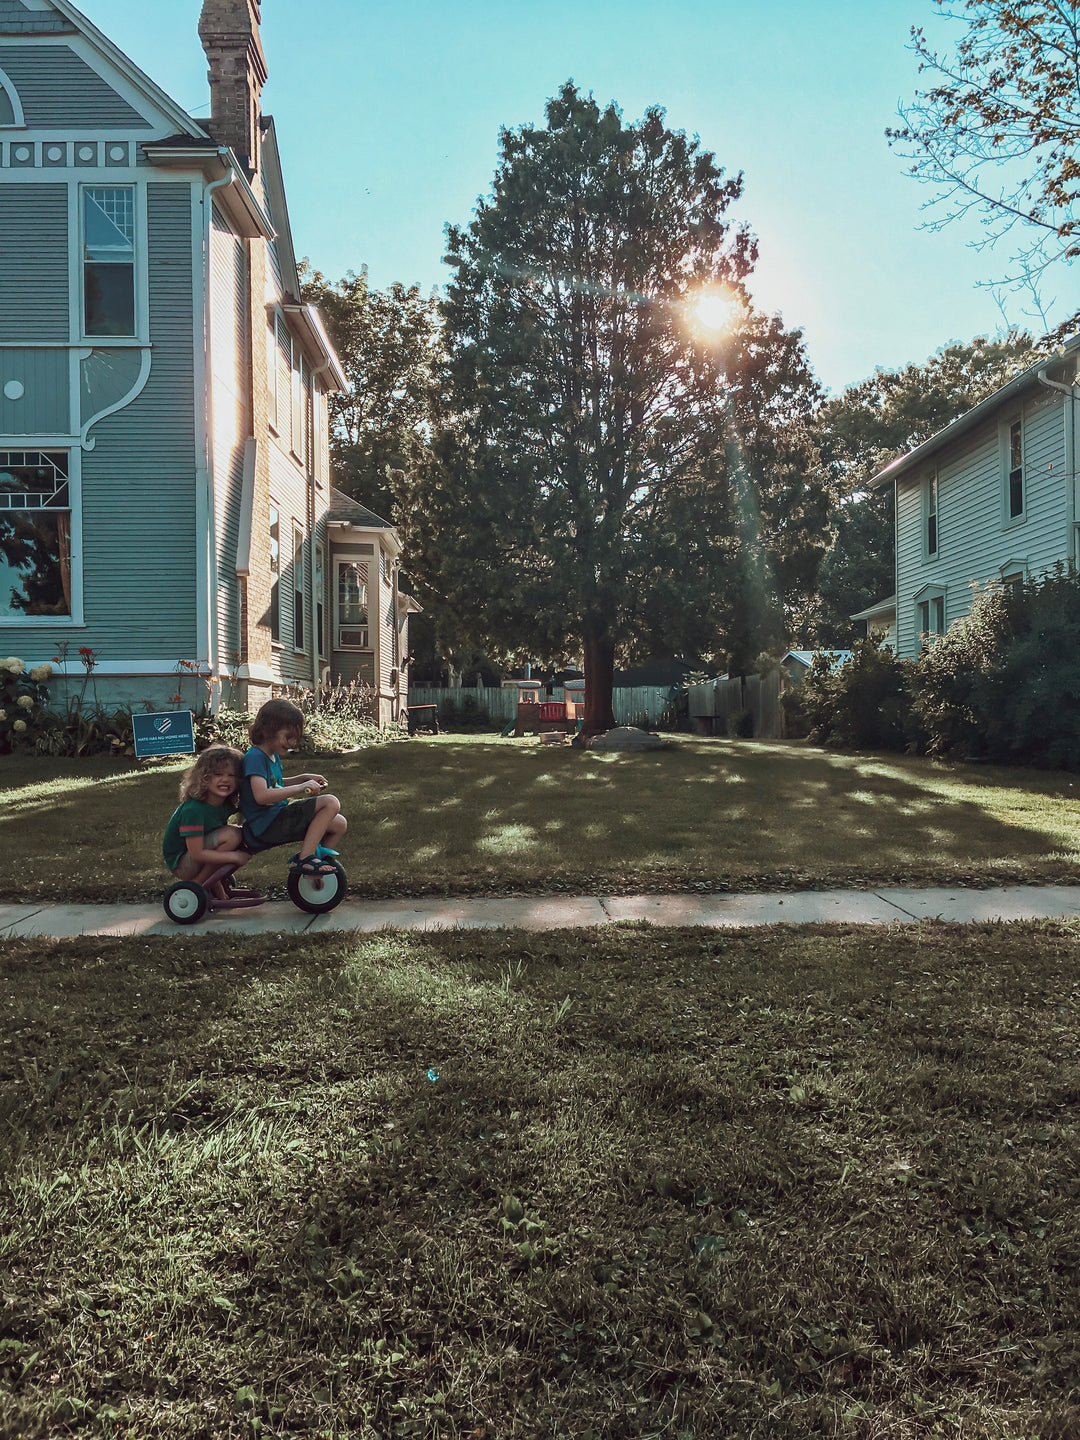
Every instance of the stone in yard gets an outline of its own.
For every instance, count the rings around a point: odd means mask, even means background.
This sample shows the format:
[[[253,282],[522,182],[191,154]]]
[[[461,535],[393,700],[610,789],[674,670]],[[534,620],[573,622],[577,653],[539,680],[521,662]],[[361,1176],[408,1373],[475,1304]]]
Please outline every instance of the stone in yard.
[[[658,736],[636,727],[620,726],[594,737],[591,741],[589,748],[606,751],[638,751],[653,750],[667,747],[667,743]]]

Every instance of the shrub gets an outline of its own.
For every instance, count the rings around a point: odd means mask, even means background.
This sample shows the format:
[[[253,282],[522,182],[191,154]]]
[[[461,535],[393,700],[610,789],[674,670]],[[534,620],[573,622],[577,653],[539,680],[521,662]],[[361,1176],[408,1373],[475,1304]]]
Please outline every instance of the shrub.
[[[792,720],[792,728],[804,731],[813,742],[839,747],[878,749],[906,749],[913,729],[908,687],[910,663],[899,660],[891,649],[883,647],[881,635],[874,634],[856,643],[849,658],[837,667],[830,654],[815,652],[810,670],[799,685],[784,692],[783,703]]]
[[[1059,565],[1045,577],[1007,588],[997,583],[977,592],[971,611],[928,647],[912,672],[913,707],[925,730],[929,753],[1055,768],[1080,769],[1080,579],[1075,570]]]
[[[48,701],[48,682],[53,670],[48,663],[30,667],[20,658],[12,656],[0,660],[0,753],[8,753],[15,749],[33,749],[41,732]]]
[[[97,704],[85,707],[78,699],[72,699],[65,713],[50,712],[44,716],[34,747],[37,753],[56,757],[77,758],[107,754],[122,756],[134,756],[134,739],[130,707],[121,707],[111,712]]]

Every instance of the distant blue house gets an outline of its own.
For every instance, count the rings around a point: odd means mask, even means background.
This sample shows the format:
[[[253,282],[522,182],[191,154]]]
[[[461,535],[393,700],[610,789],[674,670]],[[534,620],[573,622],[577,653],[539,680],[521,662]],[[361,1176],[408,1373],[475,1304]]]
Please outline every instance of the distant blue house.
[[[235,676],[234,698],[254,705],[284,684],[310,685],[326,676],[363,677],[377,687],[382,718],[395,716],[406,695],[407,599],[397,592],[399,544],[391,526],[365,512],[332,517],[326,396],[347,383],[315,309],[302,304],[273,120],[261,115],[260,96],[267,71],[259,34],[260,0],[204,0],[198,29],[210,66],[211,120],[190,117],[67,0],[0,0],[0,651],[36,662],[67,653],[67,671],[80,675],[79,647],[93,649],[102,699],[161,702],[176,688],[178,663],[189,660],[206,676]]]
[[[779,662],[784,675],[790,684],[798,684],[811,667],[815,654],[822,653],[830,658],[830,669],[836,669],[851,657],[852,652],[848,650],[836,650],[820,652],[809,650],[787,650]]]

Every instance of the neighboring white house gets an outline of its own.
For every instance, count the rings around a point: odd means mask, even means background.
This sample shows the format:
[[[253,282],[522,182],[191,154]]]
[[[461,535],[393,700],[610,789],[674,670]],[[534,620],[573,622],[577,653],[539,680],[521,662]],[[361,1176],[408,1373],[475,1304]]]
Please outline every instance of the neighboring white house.
[[[896,596],[892,595],[858,612],[853,613],[848,617],[853,621],[865,623],[867,635],[878,633],[883,635],[883,645],[887,648],[896,650]]]
[[[915,657],[925,635],[939,635],[971,608],[974,586],[1021,581],[1045,573],[1058,563],[1076,563],[1080,557],[1080,497],[1078,493],[1077,363],[1080,338],[1072,338],[1057,356],[1038,362],[927,441],[879,472],[872,485],[895,485],[896,548],[895,647],[900,657]],[[861,619],[886,612],[889,601],[860,614]]]

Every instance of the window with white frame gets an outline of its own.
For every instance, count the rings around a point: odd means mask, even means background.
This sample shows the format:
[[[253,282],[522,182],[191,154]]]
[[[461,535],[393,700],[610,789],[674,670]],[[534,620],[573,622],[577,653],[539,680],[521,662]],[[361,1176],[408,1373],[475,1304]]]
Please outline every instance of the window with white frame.
[[[72,613],[71,554],[71,513],[67,452],[0,451],[0,620],[7,622],[39,617],[69,618]]]
[[[928,558],[936,557],[938,551],[939,538],[938,527],[938,475],[936,471],[925,480],[925,553]]]
[[[1025,510],[1025,498],[1023,452],[1023,429],[1022,420],[1018,419],[1010,424],[1008,435],[1007,513],[1010,520],[1022,517]]]
[[[369,566],[366,560],[338,559],[337,564],[336,607],[337,648],[344,650],[370,650],[368,620],[368,600]]]
[[[305,573],[304,532],[300,525],[294,521],[293,530],[293,642],[295,651],[303,651],[305,647]]]
[[[89,336],[134,336],[136,332],[135,277],[135,188],[131,186],[84,186],[82,191],[83,297],[84,335]]]
[[[272,642],[280,642],[280,515],[278,507],[272,499],[269,504],[269,542],[270,594],[269,617]]]
[[[925,592],[922,596],[916,600],[916,629],[918,636],[924,639],[937,637],[945,634],[945,596],[943,592]]]

